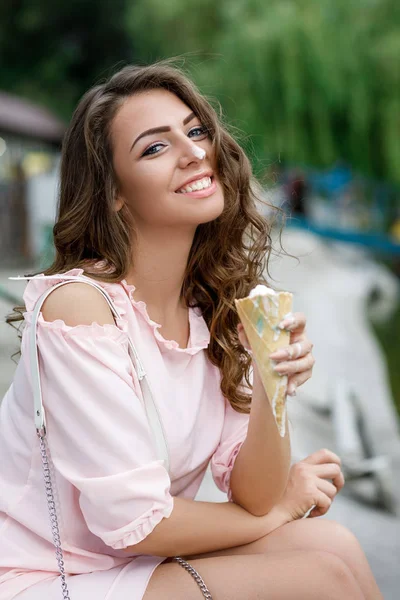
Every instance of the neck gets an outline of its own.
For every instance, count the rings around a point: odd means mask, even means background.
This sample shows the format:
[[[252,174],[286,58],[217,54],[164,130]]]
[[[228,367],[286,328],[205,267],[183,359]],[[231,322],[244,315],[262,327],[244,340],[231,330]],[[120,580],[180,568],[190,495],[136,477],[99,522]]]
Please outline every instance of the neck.
[[[134,246],[132,266],[126,278],[127,282],[135,285],[134,297],[136,301],[143,300],[146,304],[152,319],[159,322],[168,317],[176,315],[186,308],[181,297],[181,291],[190,250],[193,241],[194,231],[177,232],[175,228],[168,230],[164,229],[150,232],[141,230],[137,235]]]

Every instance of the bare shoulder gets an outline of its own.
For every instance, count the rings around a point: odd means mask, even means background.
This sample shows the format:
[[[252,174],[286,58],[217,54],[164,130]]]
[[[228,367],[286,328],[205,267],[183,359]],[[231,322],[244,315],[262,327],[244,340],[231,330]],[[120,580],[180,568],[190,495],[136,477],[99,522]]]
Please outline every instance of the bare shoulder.
[[[100,325],[109,324],[114,324],[114,320],[110,309],[106,301],[102,296],[100,292],[91,286],[84,283],[74,282],[55,289],[47,298],[44,303],[42,309],[43,318],[49,322],[59,319],[63,320],[68,326],[86,325],[90,325],[94,322]]]

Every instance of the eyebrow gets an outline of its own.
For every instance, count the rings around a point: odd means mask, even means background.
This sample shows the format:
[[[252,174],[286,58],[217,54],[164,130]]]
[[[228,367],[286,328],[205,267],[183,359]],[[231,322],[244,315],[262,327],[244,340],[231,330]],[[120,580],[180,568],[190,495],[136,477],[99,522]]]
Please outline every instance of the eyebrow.
[[[143,132],[136,138],[131,147],[129,152],[133,149],[134,145],[142,138],[146,136],[158,133],[162,133],[166,132],[171,131],[171,127],[167,126],[162,126],[160,127],[154,128],[147,130]],[[183,121],[183,125],[185,125],[195,118],[196,118],[196,114],[192,111]]]

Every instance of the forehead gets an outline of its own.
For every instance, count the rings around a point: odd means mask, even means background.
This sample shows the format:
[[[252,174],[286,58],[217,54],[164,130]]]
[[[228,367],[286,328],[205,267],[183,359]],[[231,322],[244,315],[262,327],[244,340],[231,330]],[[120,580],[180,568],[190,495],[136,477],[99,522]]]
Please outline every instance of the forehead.
[[[140,133],[146,129],[161,126],[167,126],[182,125],[182,121],[192,110],[179,98],[174,94],[166,90],[160,89],[145,91],[129,97],[122,105],[115,117],[113,125],[114,130],[128,127],[131,134]]]

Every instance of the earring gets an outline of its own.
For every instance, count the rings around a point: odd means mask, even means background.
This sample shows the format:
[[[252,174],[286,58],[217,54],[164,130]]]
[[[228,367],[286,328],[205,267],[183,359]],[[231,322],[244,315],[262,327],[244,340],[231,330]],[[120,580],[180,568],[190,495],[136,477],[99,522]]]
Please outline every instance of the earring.
[[[193,149],[193,153],[197,158],[201,160],[205,158],[206,154],[206,152],[202,149],[195,146]]]

